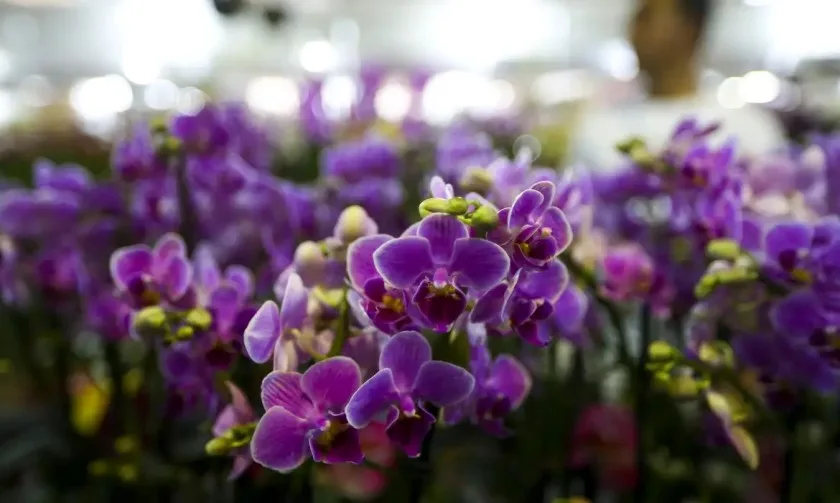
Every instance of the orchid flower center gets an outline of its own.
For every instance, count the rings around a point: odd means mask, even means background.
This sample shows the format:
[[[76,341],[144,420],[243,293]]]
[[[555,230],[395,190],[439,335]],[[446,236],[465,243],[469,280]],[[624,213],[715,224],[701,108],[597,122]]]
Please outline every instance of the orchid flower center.
[[[321,447],[328,447],[335,441],[336,437],[348,429],[350,425],[334,420],[327,420],[318,435],[316,441]]]
[[[405,310],[405,306],[403,301],[401,298],[387,294],[382,296],[382,305],[389,310],[398,313],[403,313]]]
[[[456,287],[451,283],[439,284],[431,283],[428,288],[430,294],[436,296],[449,297],[454,298],[458,298],[458,291]]]
[[[548,227],[542,227],[540,230],[542,237],[548,237],[552,236],[552,229]]]

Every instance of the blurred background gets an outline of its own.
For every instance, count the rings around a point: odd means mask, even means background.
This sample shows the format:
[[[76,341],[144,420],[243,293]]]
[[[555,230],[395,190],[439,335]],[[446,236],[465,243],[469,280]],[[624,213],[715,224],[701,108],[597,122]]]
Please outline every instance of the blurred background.
[[[299,111],[301,81],[315,77],[324,79],[324,110],[338,118],[348,109],[356,94],[354,77],[363,65],[377,65],[387,72],[375,102],[378,115],[393,120],[418,111],[428,121],[440,124],[463,112],[484,116],[505,115],[535,106],[556,121],[574,121],[575,105],[585,100],[608,103],[624,100],[639,92],[637,60],[625,36],[634,1],[626,0],[222,0],[4,0],[0,2],[0,125],[5,128],[39,129],[76,124],[92,135],[107,137],[119,117],[172,109],[197,109],[206,98],[244,100],[256,112],[281,120],[293,120]],[[736,109],[752,102],[788,113],[802,108],[827,120],[840,111],[840,34],[836,29],[840,5],[830,0],[721,0],[713,17],[706,46],[702,86],[717,93],[721,107]],[[428,81],[419,89],[409,81],[418,70],[427,71]]]

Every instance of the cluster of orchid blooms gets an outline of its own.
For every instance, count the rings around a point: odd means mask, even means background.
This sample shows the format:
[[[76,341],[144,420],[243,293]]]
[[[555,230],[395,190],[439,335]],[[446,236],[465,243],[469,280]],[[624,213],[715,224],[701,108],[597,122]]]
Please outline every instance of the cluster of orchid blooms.
[[[398,146],[374,135],[331,146],[321,157],[322,180],[310,187],[285,181],[270,172],[271,144],[238,106],[208,106],[196,115],[176,117],[167,124],[141,127],[115,147],[113,179],[97,182],[82,167],[38,164],[33,188],[7,187],[0,192],[0,283],[5,303],[23,306],[37,298],[64,315],[83,312],[82,325],[112,342],[133,336],[155,350],[170,393],[167,414],[199,409],[217,417],[207,453],[235,456],[234,477],[254,462],[280,472],[290,472],[310,458],[323,463],[361,463],[367,453],[362,440],[370,429],[384,428],[390,442],[411,457],[420,456],[433,425],[471,421],[492,435],[507,435],[506,418],[526,400],[531,388],[531,371],[521,354],[492,354],[488,341],[495,337],[514,337],[522,348],[544,348],[561,338],[585,348],[607,331],[598,309],[641,305],[659,317],[685,321],[683,348],[651,340],[646,362],[654,382],[680,397],[702,394],[749,465],[757,462],[756,447],[747,430],[758,406],[775,406],[776,391],[803,388],[835,391],[840,363],[840,221],[830,210],[832,167],[838,164],[838,141],[821,137],[811,148],[746,164],[739,162],[734,141],[716,147],[708,140],[714,129],[685,120],[662,152],[651,152],[642,140],[626,141],[627,166],[605,175],[575,175],[533,166],[527,150],[511,159],[498,156],[484,135],[455,127],[437,142],[437,168],[427,187],[404,187]],[[266,371],[260,392],[262,415],[234,383],[220,391],[217,380],[247,359]],[[407,226],[401,209],[405,191],[424,191],[419,220]],[[437,348],[467,341],[465,361],[441,361]]]

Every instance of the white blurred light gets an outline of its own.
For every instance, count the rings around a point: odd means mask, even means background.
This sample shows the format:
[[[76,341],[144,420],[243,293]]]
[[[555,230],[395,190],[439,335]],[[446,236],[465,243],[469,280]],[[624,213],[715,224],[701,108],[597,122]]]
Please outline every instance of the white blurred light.
[[[336,50],[330,42],[326,40],[313,40],[305,43],[301,49],[299,57],[301,66],[305,70],[312,73],[325,73],[335,69],[338,63],[338,56]]]
[[[52,85],[45,77],[38,75],[30,75],[23,79],[19,87],[19,93],[21,102],[26,106],[36,108],[48,106],[52,101],[54,96],[54,90]]]
[[[81,118],[92,121],[101,120],[128,110],[133,105],[133,94],[130,84],[122,77],[118,75],[110,75],[94,78],[81,81],[74,85],[70,93],[70,103],[72,107]]]
[[[0,49],[0,81],[4,81],[11,76],[13,68],[12,58],[8,51]]]
[[[392,122],[398,122],[404,119],[408,114],[412,106],[413,96],[412,92],[406,84],[396,81],[392,81],[384,84],[377,92],[374,101],[374,106],[378,115],[384,120]]]
[[[183,114],[193,115],[198,113],[204,106],[208,98],[206,94],[198,88],[192,87],[187,87],[180,91],[177,102],[177,111]]]
[[[159,78],[162,70],[161,66],[157,58],[150,52],[143,50],[133,50],[126,52],[123,56],[121,65],[122,72],[129,81],[138,85],[147,85]]]
[[[249,107],[256,112],[287,116],[292,116],[297,112],[299,105],[299,93],[298,88],[294,81],[288,78],[267,76],[253,79],[247,86],[245,99]]]
[[[16,113],[15,98],[12,92],[4,89],[0,89],[0,126],[4,126],[10,123],[14,118]]]
[[[152,82],[145,88],[143,99],[147,107],[156,110],[168,110],[173,109],[178,105],[179,99],[179,89],[176,84],[168,80],[161,79]]]
[[[487,81],[479,75],[465,72],[452,71],[438,74],[432,77],[425,88],[422,99],[422,105],[423,113],[428,121],[434,124],[444,124],[450,121],[458,115],[469,110],[474,110],[482,107],[482,98],[486,98],[487,94],[476,91],[480,89],[486,89]]]
[[[781,84],[778,78],[773,74],[767,71],[754,71],[746,73],[741,79],[739,85],[741,98],[744,102],[758,104],[766,104],[772,102],[779,96],[781,89]]]
[[[618,80],[625,81],[633,80],[639,74],[639,68],[637,56],[626,39],[617,39],[605,43],[599,52],[597,58],[599,67],[610,76]]]
[[[178,69],[191,74],[193,78],[201,78],[209,71],[215,53],[221,42],[223,33],[222,22],[211,3],[206,0],[121,0],[115,14],[115,24],[121,39],[121,51],[135,61],[126,63],[131,67],[140,68],[141,80],[149,82],[158,76],[150,77],[152,66]]]
[[[717,100],[722,107],[729,109],[738,109],[743,107],[745,103],[742,97],[741,88],[741,77],[730,77],[723,81],[718,88],[717,95]]]
[[[476,81],[475,95],[473,102],[469,104],[468,111],[482,117],[490,117],[504,112],[512,107],[516,100],[516,92],[514,87],[510,82],[503,80],[499,80],[487,81],[482,79],[481,85]]]
[[[0,32],[7,43],[14,46],[27,48],[36,42],[40,36],[39,20],[31,14],[26,12],[13,12],[9,13],[4,13],[0,22]]]
[[[592,94],[593,87],[587,72],[579,70],[569,70],[544,74],[537,78],[532,85],[531,92],[536,101],[544,105],[552,105],[565,102],[585,99]]]
[[[324,112],[327,118],[331,120],[340,120],[348,118],[352,108],[355,104],[357,100],[359,90],[357,85],[353,78],[343,75],[336,75],[326,79],[321,91]]]
[[[772,0],[744,0],[744,4],[747,6],[752,7],[762,7],[770,5],[772,2]]]

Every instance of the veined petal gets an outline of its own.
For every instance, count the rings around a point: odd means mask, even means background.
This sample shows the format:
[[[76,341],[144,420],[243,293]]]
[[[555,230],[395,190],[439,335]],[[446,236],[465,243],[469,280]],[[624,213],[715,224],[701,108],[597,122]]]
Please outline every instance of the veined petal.
[[[197,248],[194,254],[193,262],[196,281],[204,291],[212,291],[219,286],[221,279],[221,272],[217,262],[209,245],[201,244]]]
[[[543,203],[543,194],[535,190],[527,189],[516,197],[511,207],[507,222],[509,228],[514,229],[519,228],[531,222],[532,216]]]
[[[498,284],[507,277],[510,266],[510,259],[506,252],[499,246],[492,242],[477,238],[459,239],[455,245],[452,262],[449,269],[450,273],[458,274],[458,282],[472,289],[482,292]]]
[[[518,280],[515,286],[518,294],[530,300],[543,299],[547,299],[552,302],[558,299],[569,283],[569,275],[565,265],[558,260],[552,260],[547,264],[545,269],[539,270],[523,270],[518,276]]]
[[[558,253],[565,251],[571,243],[573,238],[573,234],[570,222],[562,210],[556,207],[550,207],[543,213],[541,221],[543,228],[548,228],[557,245]]]
[[[385,243],[394,239],[390,236],[382,234],[378,235],[364,237],[356,240],[349,245],[347,252],[347,272],[352,285],[357,289],[361,289],[368,280],[379,275],[374,262],[374,252]]]
[[[170,300],[177,300],[184,296],[191,284],[193,275],[193,271],[190,263],[185,257],[179,256],[172,256],[163,266],[154,279],[160,283]]]
[[[775,327],[779,332],[789,336],[810,337],[813,333],[826,327],[826,319],[820,308],[819,298],[810,290],[804,290],[789,295],[775,304],[771,310],[770,317]]]
[[[432,352],[430,344],[420,333],[412,331],[403,331],[390,338],[383,348],[379,360],[379,369],[388,369],[392,372],[394,384],[398,390],[405,392],[411,391],[421,367],[432,359]]]
[[[433,260],[437,266],[446,266],[451,262],[456,241],[470,236],[466,225],[459,221],[456,217],[445,214],[432,214],[422,220],[418,228],[417,235],[428,240]]]
[[[374,262],[379,273],[391,286],[402,289],[410,287],[423,275],[434,271],[434,266],[429,241],[420,237],[403,237],[386,242],[374,252]]]
[[[225,271],[224,277],[225,281],[234,286],[239,293],[241,299],[244,300],[250,298],[254,292],[254,278],[252,272],[246,267],[239,265],[230,265]]]
[[[556,189],[555,184],[549,181],[540,181],[533,184],[529,189],[539,192],[543,197],[542,203],[538,206],[534,212],[537,216],[543,214],[553,202],[555,198]]]
[[[390,369],[382,369],[367,381],[354,393],[346,407],[345,412],[348,423],[356,429],[363,428],[373,421],[384,418],[392,407],[399,401],[399,395]]]
[[[232,405],[227,405],[221,412],[214,423],[211,431],[214,437],[220,437],[231,428],[239,424],[240,424],[237,419],[237,414]]]
[[[294,416],[305,419],[311,416],[316,411],[311,401],[306,395],[302,387],[302,375],[296,372],[279,372],[275,371],[268,374],[263,380],[261,386],[261,400],[266,411],[276,407],[281,407]]]
[[[304,286],[301,277],[294,273],[289,276],[279,314],[279,321],[283,331],[300,328],[307,316],[307,308],[309,300],[309,295],[307,290]]]
[[[174,233],[167,233],[158,240],[153,250],[154,260],[155,263],[164,263],[173,257],[186,257],[187,253],[187,247],[182,237]]]
[[[470,314],[470,322],[475,323],[497,323],[501,321],[503,308],[505,300],[505,296],[508,286],[506,283],[501,283],[489,290],[477,300]]]
[[[238,423],[244,423],[250,421],[253,417],[253,411],[247,398],[241,390],[236,385],[229,381],[225,383],[231,396],[231,405],[236,412]]]
[[[152,252],[150,248],[144,245],[135,245],[116,250],[111,257],[109,265],[112,279],[117,286],[121,289],[125,289],[129,280],[141,274],[149,274],[151,271],[153,260]]]
[[[246,352],[251,359],[258,363],[265,363],[270,357],[276,341],[280,338],[282,330],[280,319],[280,312],[276,302],[266,300],[251,319],[244,332],[244,344]]]
[[[428,361],[420,369],[413,386],[413,395],[417,398],[434,404],[440,407],[451,406],[467,398],[475,385],[475,378],[468,372],[462,368],[447,362],[437,361]]]
[[[302,465],[308,455],[308,448],[306,436],[309,428],[306,421],[291,414],[281,407],[275,407],[268,410],[258,423],[251,442],[251,454],[254,460],[259,464],[282,473],[289,472]]]
[[[493,364],[490,371],[490,376],[487,385],[492,387],[507,398],[511,403],[513,409],[518,408],[530,392],[532,384],[532,379],[526,368],[516,359],[509,355],[503,354],[498,357]]]
[[[356,362],[349,358],[342,356],[337,356],[319,362],[310,367],[303,375],[301,383],[302,389],[310,398],[319,410],[337,414],[342,412],[355,391],[360,387],[362,378],[360,369]]]
[[[813,228],[805,223],[797,222],[788,222],[778,224],[769,230],[765,238],[765,250],[768,256],[777,261],[784,252],[810,249],[813,236]]]

